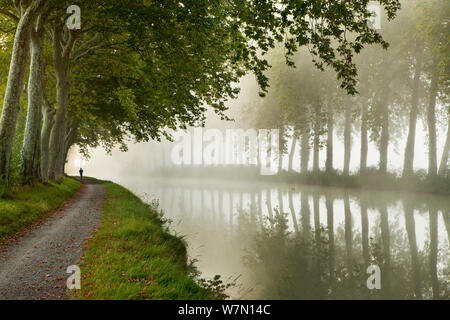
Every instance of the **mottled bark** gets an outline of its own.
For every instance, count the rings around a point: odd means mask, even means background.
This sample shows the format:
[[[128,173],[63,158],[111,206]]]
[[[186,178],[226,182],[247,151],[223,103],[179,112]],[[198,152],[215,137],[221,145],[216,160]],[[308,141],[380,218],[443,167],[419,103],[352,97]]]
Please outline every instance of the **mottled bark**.
[[[21,154],[21,174],[24,183],[31,183],[37,180],[38,176],[35,175],[36,171],[36,164],[39,160],[36,150],[38,150],[37,146],[39,142],[39,136],[41,121],[41,109],[43,102],[43,93],[45,89],[45,67],[43,47],[44,41],[44,30],[42,24],[39,18],[37,30],[32,31],[30,72],[28,86],[28,105],[26,125],[24,135],[23,146]]]
[[[432,71],[430,88],[429,95],[429,101],[427,109],[428,140],[429,147],[428,160],[428,173],[429,177],[434,177],[437,173],[437,145],[436,138],[436,117],[435,113],[436,105],[436,100],[438,89],[439,71],[438,66],[436,60],[433,64]]]
[[[412,89],[411,106],[409,124],[409,128],[406,147],[405,150],[404,159],[403,176],[411,175],[413,172],[414,156],[415,146],[416,126],[418,113],[419,95],[419,91],[420,79],[422,72],[423,58],[423,54],[424,48],[422,44],[419,44],[417,49],[415,70],[413,84]]]
[[[327,155],[326,160],[326,172],[329,173],[333,171],[333,140],[334,126],[333,111],[331,107],[329,105],[327,115],[327,144],[326,151]]]
[[[64,168],[67,161],[68,152],[73,145],[74,144],[77,133],[78,127],[78,123],[74,121],[70,127],[65,137],[64,144],[64,152],[60,158],[59,157],[60,165],[60,169],[59,167],[60,172],[64,173]]]
[[[3,107],[0,122],[0,179],[4,180],[9,184],[9,169],[13,142],[19,110],[19,103],[22,92],[23,84],[29,52],[29,48],[32,25],[35,17],[29,9],[21,18],[17,27],[11,59],[7,84],[3,103]]]
[[[64,167],[62,158],[64,154],[64,141],[67,125],[67,113],[71,83],[71,79],[69,73],[69,66],[68,62],[74,41],[74,35],[69,32],[69,38],[64,46],[62,44],[62,34],[63,30],[62,26],[55,26],[53,33],[53,56],[56,79],[56,90],[57,106],[55,118],[55,123],[52,130],[50,138],[49,159],[49,177],[51,180],[60,178],[63,174]]]
[[[35,159],[33,166],[33,176],[37,178],[36,179],[42,181],[41,177],[40,154],[41,147],[40,142],[40,136],[42,125],[42,115],[41,112],[38,116],[39,120],[39,124],[36,130],[35,134],[37,138],[37,142],[35,143],[34,158]]]
[[[345,118],[344,139],[344,168],[343,172],[344,176],[349,174],[351,155],[351,137],[352,125],[351,112],[351,108],[347,107],[345,111]]]
[[[48,172],[49,164],[49,144],[51,131],[53,127],[54,123],[55,110],[51,108],[51,106],[45,98],[42,107],[43,125],[42,127],[40,140],[40,159],[41,175],[41,179],[45,182],[49,181],[49,170]]]

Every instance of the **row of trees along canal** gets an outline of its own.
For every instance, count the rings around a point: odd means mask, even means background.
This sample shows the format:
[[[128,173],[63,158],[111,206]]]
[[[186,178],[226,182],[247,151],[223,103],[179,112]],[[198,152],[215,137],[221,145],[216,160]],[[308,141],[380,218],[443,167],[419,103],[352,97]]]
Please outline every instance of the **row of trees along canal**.
[[[350,94],[356,94],[357,69],[353,58],[368,44],[381,44],[385,49],[388,45],[379,33],[367,25],[371,15],[367,7],[368,0],[359,0],[343,3],[336,1],[256,1],[228,0],[162,1],[152,2],[140,0],[65,1],[59,0],[7,0],[0,3],[0,74],[0,86],[4,92],[0,129],[0,174],[3,186],[12,182],[30,183],[57,179],[63,175],[68,149],[77,144],[84,153],[91,147],[102,145],[108,150],[119,144],[124,150],[130,136],[140,142],[167,136],[169,129],[183,129],[203,122],[207,105],[225,119],[225,101],[236,96],[238,90],[234,85],[246,72],[253,72],[258,80],[262,95],[267,91],[268,79],[264,73],[269,67],[264,55],[278,43],[284,44],[288,64],[292,64],[290,57],[302,46],[308,45],[318,64],[328,65],[335,70],[342,87]],[[67,8],[77,4],[81,10],[81,29],[69,30]],[[395,0],[379,0],[382,11],[388,18],[394,18],[401,4]],[[431,87],[438,89],[439,71]],[[427,26],[439,20],[429,19]]]
[[[312,152],[312,171],[319,172],[319,149],[326,148],[325,173],[334,172],[333,145],[334,132],[342,135],[345,147],[344,156],[343,175],[349,175],[353,133],[357,129],[360,134],[360,173],[364,174],[368,170],[367,161],[369,140],[377,144],[379,152],[379,172],[385,175],[388,171],[388,147],[404,133],[407,137],[404,151],[403,178],[413,175],[417,122],[422,118],[425,124],[428,146],[422,146],[418,151],[428,153],[428,177],[449,176],[450,129],[449,76],[449,26],[450,2],[437,0],[429,1],[402,1],[402,9],[392,24],[382,20],[381,34],[391,45],[388,51],[373,46],[364,50],[355,60],[360,76],[356,87],[360,94],[351,96],[341,89],[330,71],[321,72],[311,64],[308,50],[301,51],[296,57],[297,70],[285,67],[282,48],[272,52],[269,60],[273,66],[268,77],[273,79],[268,97],[263,100],[256,99],[250,102],[242,114],[242,121],[252,128],[279,128],[283,139],[281,156],[289,154],[289,171],[292,170],[296,143],[301,147],[301,171],[307,173]],[[437,141],[441,142],[442,157],[438,160]],[[439,126],[446,135],[437,140]],[[294,144],[286,143],[293,138]],[[283,162],[279,160],[280,170]]]

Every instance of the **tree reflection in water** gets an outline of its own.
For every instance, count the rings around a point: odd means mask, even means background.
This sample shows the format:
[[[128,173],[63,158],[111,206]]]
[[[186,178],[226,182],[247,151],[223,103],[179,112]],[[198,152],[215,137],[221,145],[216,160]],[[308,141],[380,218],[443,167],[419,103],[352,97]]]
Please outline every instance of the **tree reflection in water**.
[[[174,220],[173,229],[179,234],[185,235],[191,259],[199,259],[198,268],[209,276],[220,274],[226,277],[239,275],[242,287],[254,289],[230,294],[236,298],[290,299],[450,299],[450,200],[444,197],[423,196],[369,191],[347,191],[338,189],[302,187],[298,189],[288,185],[224,184],[197,182],[180,183],[163,180],[139,185],[134,181],[126,185],[132,189],[149,193],[160,199],[161,207],[169,218]],[[366,283],[369,276],[366,272],[368,265],[377,264],[381,270],[381,290],[368,290]]]

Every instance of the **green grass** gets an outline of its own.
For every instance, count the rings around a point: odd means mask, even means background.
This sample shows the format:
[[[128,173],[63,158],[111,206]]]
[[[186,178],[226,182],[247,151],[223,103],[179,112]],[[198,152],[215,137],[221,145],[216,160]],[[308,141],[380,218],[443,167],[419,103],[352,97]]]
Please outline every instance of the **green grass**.
[[[50,212],[56,209],[66,200],[70,199],[79,188],[81,183],[71,178],[65,177],[56,183],[38,184],[31,186],[15,187],[5,192],[0,200],[0,243],[6,241],[13,235],[33,223],[38,221]]]
[[[217,295],[205,286],[200,286],[196,280],[190,275],[185,244],[179,238],[169,234],[164,221],[156,206],[143,203],[139,198],[121,186],[108,182],[103,182],[107,192],[107,199],[104,206],[104,213],[101,224],[95,235],[90,239],[81,269],[82,274],[81,289],[74,294],[73,299],[130,299],[134,300],[143,299],[215,299]]]

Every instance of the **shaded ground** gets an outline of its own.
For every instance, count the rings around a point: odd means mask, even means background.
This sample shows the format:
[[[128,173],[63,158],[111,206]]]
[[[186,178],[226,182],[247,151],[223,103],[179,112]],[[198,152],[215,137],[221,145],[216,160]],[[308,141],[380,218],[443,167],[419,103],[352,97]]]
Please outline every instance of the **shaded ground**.
[[[93,235],[95,229],[99,224],[102,213],[102,206],[107,194],[103,186],[91,181],[85,181],[83,187],[73,200],[54,214],[13,242],[0,249],[0,299],[16,300],[29,299],[35,300],[48,299],[68,299],[66,281],[70,274],[65,273],[70,265],[78,265],[82,256],[85,241]]]

